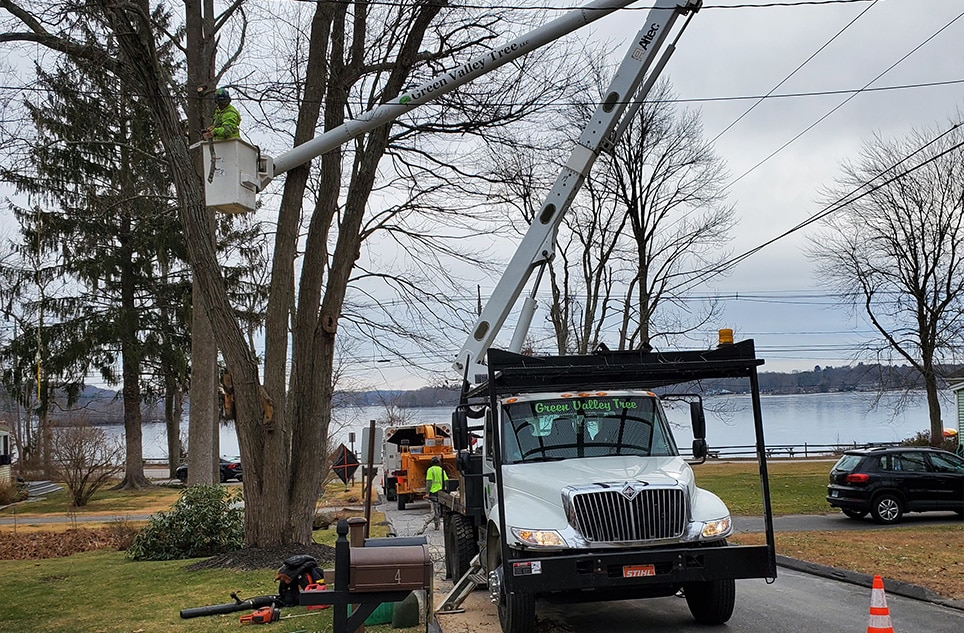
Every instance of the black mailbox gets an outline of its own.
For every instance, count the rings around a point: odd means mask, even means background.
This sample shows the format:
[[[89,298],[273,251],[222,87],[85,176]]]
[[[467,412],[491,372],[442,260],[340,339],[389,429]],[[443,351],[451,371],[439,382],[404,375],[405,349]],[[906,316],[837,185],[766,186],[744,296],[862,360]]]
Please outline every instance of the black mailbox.
[[[363,547],[351,548],[349,590],[353,592],[369,592],[432,589],[433,566],[428,545],[411,545],[390,547]]]

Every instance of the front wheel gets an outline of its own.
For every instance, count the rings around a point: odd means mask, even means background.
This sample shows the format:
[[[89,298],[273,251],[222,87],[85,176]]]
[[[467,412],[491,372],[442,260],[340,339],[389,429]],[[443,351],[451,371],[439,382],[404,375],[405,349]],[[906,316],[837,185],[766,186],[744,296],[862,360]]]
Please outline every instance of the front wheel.
[[[535,595],[530,593],[509,593],[506,589],[503,580],[502,582],[504,565],[496,571],[499,585],[498,602],[498,611],[500,623],[503,633],[535,633],[536,629],[535,604]]]
[[[880,495],[874,499],[871,511],[873,518],[877,523],[884,524],[894,524],[900,521],[903,513],[903,509],[900,499],[890,493]]]
[[[397,510],[401,511],[405,510],[408,499],[408,495],[399,493],[397,496]]]
[[[687,604],[695,620],[700,624],[717,625],[727,622],[732,615],[735,604],[735,579],[721,579],[712,581],[689,583],[684,586],[684,593]]]

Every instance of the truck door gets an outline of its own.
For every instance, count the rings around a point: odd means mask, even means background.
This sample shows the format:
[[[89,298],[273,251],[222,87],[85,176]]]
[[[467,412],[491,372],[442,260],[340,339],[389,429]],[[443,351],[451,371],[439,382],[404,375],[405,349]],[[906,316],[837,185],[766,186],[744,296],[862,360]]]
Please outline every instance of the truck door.
[[[483,446],[484,456],[482,469],[483,473],[484,505],[486,514],[498,506],[498,491],[494,483],[496,470],[495,451],[496,443],[494,435],[495,431],[495,418],[498,414],[491,408],[486,409],[483,439]]]

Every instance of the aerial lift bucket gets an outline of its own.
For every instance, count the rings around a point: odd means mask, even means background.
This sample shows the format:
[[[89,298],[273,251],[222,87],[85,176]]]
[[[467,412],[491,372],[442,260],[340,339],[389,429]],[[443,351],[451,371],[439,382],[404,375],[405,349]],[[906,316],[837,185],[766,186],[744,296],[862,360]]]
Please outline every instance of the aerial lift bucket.
[[[202,176],[204,180],[206,206],[222,213],[236,214],[254,211],[256,207],[257,195],[260,189],[259,165],[262,161],[259,148],[239,139],[208,141],[195,144],[192,148],[199,148],[202,156]]]

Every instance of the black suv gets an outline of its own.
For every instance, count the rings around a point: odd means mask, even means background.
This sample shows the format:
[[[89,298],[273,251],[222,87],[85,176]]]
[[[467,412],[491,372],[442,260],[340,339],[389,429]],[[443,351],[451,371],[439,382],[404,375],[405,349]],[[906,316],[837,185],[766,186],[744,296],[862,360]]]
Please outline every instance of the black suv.
[[[964,516],[964,459],[948,452],[931,448],[909,447],[878,447],[846,451],[830,471],[826,500],[834,507],[839,508],[850,518],[859,519],[870,513],[876,522],[886,524],[898,523],[904,513],[943,510],[954,511]]]
[[[239,458],[226,459],[222,457],[220,459],[220,481],[223,483],[231,479],[236,479],[241,482],[243,478],[243,470]],[[175,471],[175,476],[182,482],[186,482],[188,477],[188,469],[187,464],[181,464]]]

